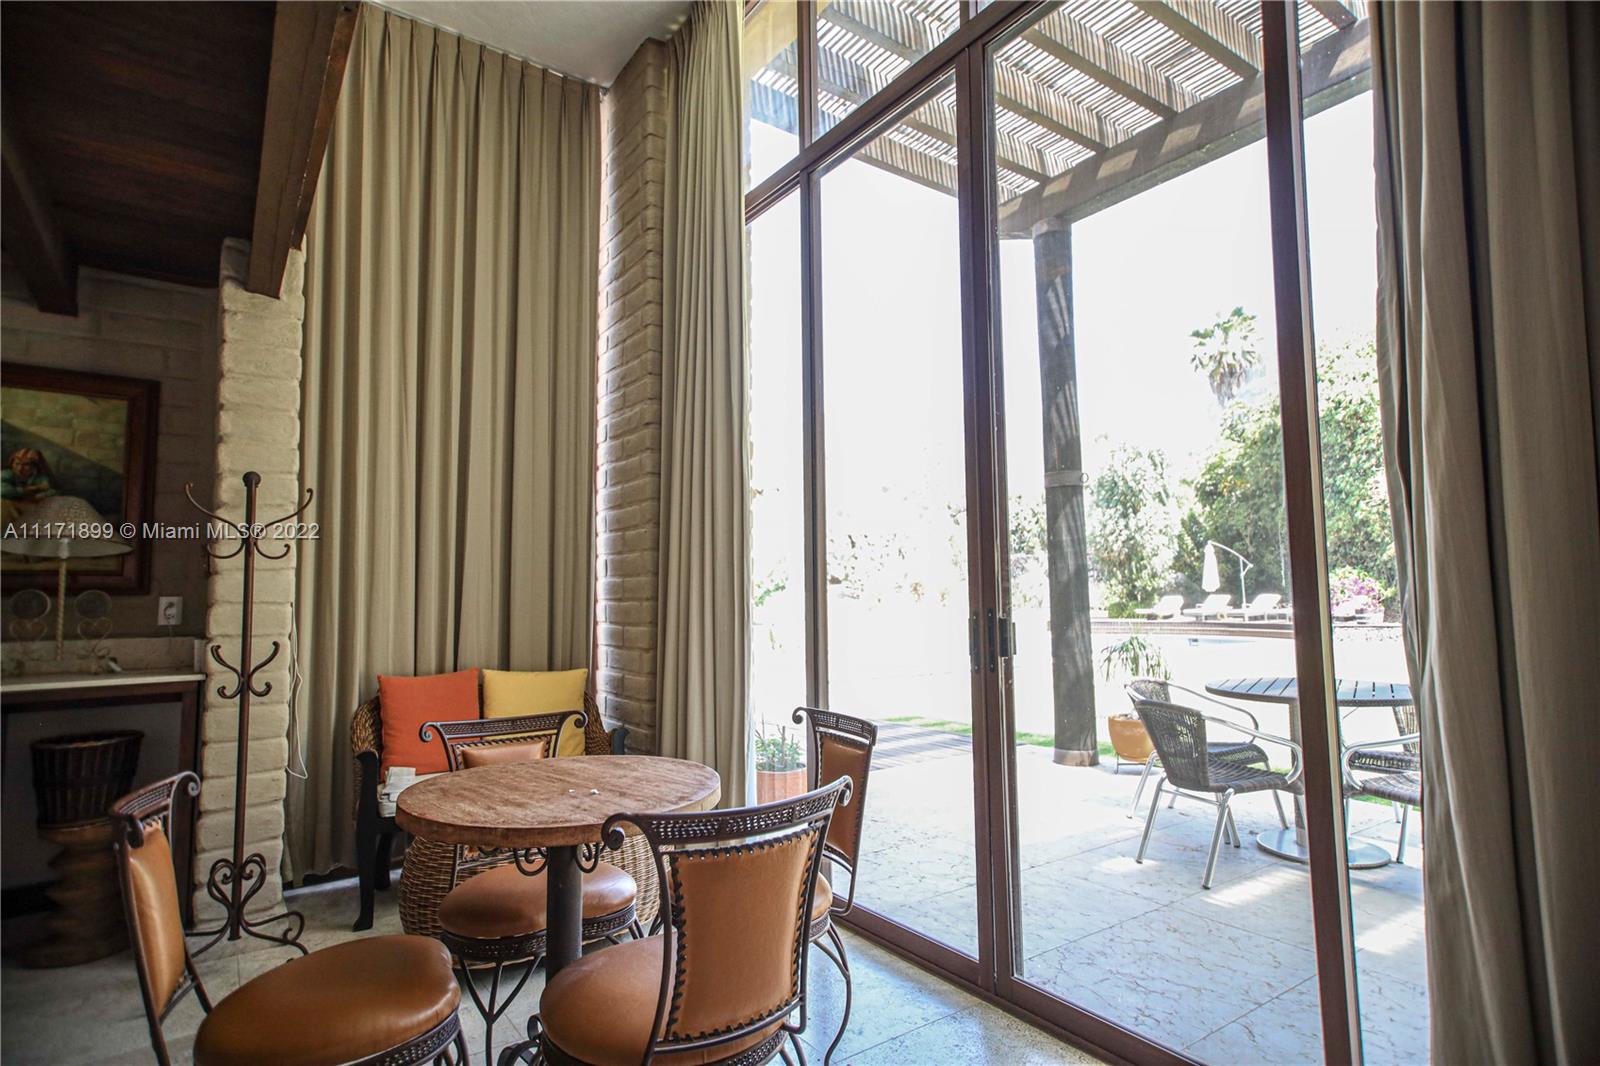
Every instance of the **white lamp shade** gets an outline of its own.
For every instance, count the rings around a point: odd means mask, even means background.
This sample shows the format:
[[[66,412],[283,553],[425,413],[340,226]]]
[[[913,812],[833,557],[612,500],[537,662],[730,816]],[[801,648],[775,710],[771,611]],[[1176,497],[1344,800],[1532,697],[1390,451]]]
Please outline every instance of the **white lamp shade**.
[[[1201,582],[1202,589],[1209,593],[1218,591],[1221,586],[1221,581],[1217,553],[1214,543],[1208,542],[1205,547],[1204,554],[1203,572]]]
[[[56,559],[98,557],[126,554],[132,550],[131,546],[116,538],[65,535],[53,537],[7,538],[0,540],[0,550],[10,554]],[[87,501],[75,496],[56,495],[43,498],[29,510],[22,524],[57,527],[67,534],[109,524]]]

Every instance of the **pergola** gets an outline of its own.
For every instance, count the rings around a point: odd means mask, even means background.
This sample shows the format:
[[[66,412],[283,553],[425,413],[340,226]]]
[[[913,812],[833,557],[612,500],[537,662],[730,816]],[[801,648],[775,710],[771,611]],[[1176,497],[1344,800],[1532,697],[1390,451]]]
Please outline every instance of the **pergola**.
[[[1091,765],[1097,758],[1093,676],[1089,639],[1088,559],[1071,298],[1071,223],[1261,138],[1264,134],[1261,16],[1258,0],[1068,0],[998,47],[992,66],[999,238],[1032,240],[1035,250],[1057,762]],[[819,0],[816,56],[820,133],[886,85],[956,28],[959,3],[948,0]],[[1370,42],[1364,0],[1299,0],[1303,98],[1309,115],[1358,94],[1370,86]],[[953,86],[937,94],[857,152],[857,158],[925,186],[956,195],[956,106]],[[746,44],[765,65],[750,81],[751,118],[789,132],[798,131],[796,48],[778,31],[764,34],[758,25]]]

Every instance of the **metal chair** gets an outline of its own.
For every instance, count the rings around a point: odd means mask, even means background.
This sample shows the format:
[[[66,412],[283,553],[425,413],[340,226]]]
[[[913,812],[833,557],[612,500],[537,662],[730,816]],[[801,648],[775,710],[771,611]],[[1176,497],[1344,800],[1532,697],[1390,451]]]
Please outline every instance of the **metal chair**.
[[[1155,746],[1162,771],[1135,861],[1143,862],[1166,784],[1195,796],[1210,796],[1217,807],[1217,817],[1201,887],[1210,889],[1221,843],[1225,832],[1236,849],[1242,843],[1229,807],[1235,795],[1264,791],[1300,793],[1301,752],[1297,743],[1171,702],[1148,698],[1131,684],[1126,689]],[[1207,735],[1208,724],[1288,747],[1294,763],[1288,775],[1231,757],[1220,757],[1210,751]]]
[[[619,1066],[662,1061],[751,1066],[794,1052],[805,1061],[792,1014],[804,1010],[809,919],[831,817],[851,796],[848,778],[798,797],[748,808],[677,814],[617,814],[606,822],[602,836],[608,848],[621,848],[625,824],[636,825],[650,843],[664,888],[665,933],[597,951],[569,964],[548,981],[536,1021],[542,1062],[555,1065]]]
[[[178,906],[178,887],[168,841],[173,800],[180,791],[191,800],[199,794],[198,777],[187,771],[126,794],[110,809],[118,830],[113,843],[122,883],[124,908],[154,1053],[161,1066],[173,1061],[160,1024],[191,989],[206,1014],[194,1041],[196,1066],[259,1066],[287,1062],[328,1061],[376,1066],[400,1063],[463,1066],[469,1061],[457,1014],[460,995],[445,948],[431,939],[412,936],[379,936],[343,943],[296,958],[254,978],[213,1006],[186,946]]]
[[[1343,750],[1342,777],[1346,801],[1357,796],[1368,796],[1388,800],[1399,811],[1400,831],[1394,861],[1404,863],[1411,809],[1422,807],[1422,783],[1420,754],[1417,748],[1421,734],[1413,732],[1396,738],[1372,741],[1350,745]],[[1397,721],[1401,719],[1401,708],[1396,708]],[[1415,722],[1415,711],[1410,719]]]
[[[1239,715],[1248,720],[1250,731],[1260,731],[1260,723],[1256,716],[1248,710],[1216,699],[1206,694],[1174,684],[1166,679],[1136,678],[1125,688],[1136,705],[1141,698],[1168,703],[1173,703],[1172,692],[1181,693],[1186,699],[1198,701],[1208,709]],[[1259,745],[1247,740],[1214,740],[1207,743],[1207,753],[1218,758],[1225,758],[1266,769],[1270,767],[1266,753]],[[1160,751],[1153,751],[1147,759],[1133,798],[1129,818],[1137,815],[1140,799],[1154,768],[1160,764]],[[1272,796],[1281,826],[1287,827],[1288,821],[1277,793],[1273,791]],[[1175,790],[1173,799],[1178,798]]]
[[[467,877],[449,891],[438,907],[439,938],[457,960],[460,978],[485,1022],[485,1062],[493,1064],[494,1026],[514,1002],[545,955],[547,939],[546,912],[547,882],[543,873],[527,875],[516,865],[499,865]],[[445,747],[447,771],[551,757],[563,728],[570,722],[580,730],[587,724],[585,711],[565,711],[538,715],[426,723],[419,732],[424,743],[437,737]],[[586,943],[602,939],[614,944],[623,931],[642,936],[636,914],[637,885],[632,875],[612,864],[598,861],[583,876],[583,938]],[[503,1001],[498,998],[506,965],[527,964]],[[472,968],[492,968],[488,1002],[480,995]]]
[[[865,812],[864,805],[873,751],[877,740],[877,725],[863,719],[813,708],[797,708],[791,717],[795,725],[805,721],[810,732],[815,759],[810,774],[811,787],[819,787],[820,782],[848,778],[853,790],[850,804],[835,811],[823,846],[825,858],[850,874],[849,890],[842,902],[826,876],[819,875],[811,916],[809,938],[838,969],[845,982],[844,1008],[838,1031],[825,1052],[824,1063],[828,1063],[842,1039],[849,1020],[853,993],[851,973],[844,944],[833,921],[852,912],[858,879],[857,867]]]

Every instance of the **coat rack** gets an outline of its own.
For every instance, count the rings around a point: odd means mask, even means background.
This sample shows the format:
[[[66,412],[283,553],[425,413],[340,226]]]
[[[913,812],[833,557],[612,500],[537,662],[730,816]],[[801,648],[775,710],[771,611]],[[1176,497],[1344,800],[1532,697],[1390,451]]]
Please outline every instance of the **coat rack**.
[[[222,940],[237,941],[244,935],[293,947],[306,954],[308,949],[298,941],[306,923],[302,913],[288,909],[266,918],[252,919],[245,914],[247,905],[266,883],[266,860],[260,851],[244,855],[250,734],[249,729],[250,699],[269,695],[271,682],[255,683],[255,675],[275,659],[281,646],[275,639],[268,654],[258,663],[253,663],[252,624],[256,556],[271,560],[286,558],[292,546],[288,543],[276,554],[264,550],[261,543],[267,533],[300,516],[312,502],[314,491],[308,488],[301,506],[288,514],[263,524],[256,521],[260,474],[249,470],[242,477],[245,488],[245,509],[243,522],[233,522],[201,505],[194,497],[192,484],[185,485],[185,494],[198,510],[238,536],[239,545],[223,554],[206,547],[208,556],[219,561],[243,555],[243,589],[239,666],[231,665],[222,656],[220,643],[210,644],[210,657],[234,676],[234,687],[218,686],[221,699],[238,701],[238,722],[233,841],[231,856],[216,860],[208,873],[206,893],[225,909],[226,917],[218,928],[196,931],[188,935],[211,938],[192,954],[197,956]],[[293,932],[271,933],[262,927],[280,922],[294,922]]]

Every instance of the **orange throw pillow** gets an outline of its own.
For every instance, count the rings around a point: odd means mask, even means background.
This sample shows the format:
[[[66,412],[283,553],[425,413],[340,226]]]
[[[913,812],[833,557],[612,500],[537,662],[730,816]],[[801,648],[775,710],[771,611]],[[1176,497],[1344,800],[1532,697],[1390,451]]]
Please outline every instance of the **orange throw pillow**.
[[[479,670],[475,668],[446,674],[415,677],[379,676],[380,717],[382,726],[383,748],[380,773],[385,774],[390,766],[412,766],[420,774],[446,772],[447,763],[443,745],[437,737],[428,743],[421,742],[419,735],[422,726],[429,721],[454,721],[480,718],[478,690]]]

